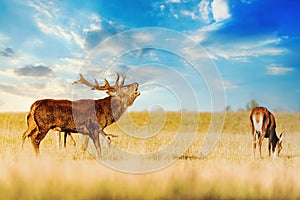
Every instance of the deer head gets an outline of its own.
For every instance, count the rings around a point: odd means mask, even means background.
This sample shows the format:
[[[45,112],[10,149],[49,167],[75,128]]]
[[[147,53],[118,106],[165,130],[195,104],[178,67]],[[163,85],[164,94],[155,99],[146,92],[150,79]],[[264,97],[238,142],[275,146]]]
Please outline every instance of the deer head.
[[[121,99],[126,99],[127,105],[128,106],[132,105],[137,96],[141,95],[140,94],[138,90],[138,83],[134,83],[126,85],[124,85],[124,84],[126,76],[125,72],[122,76],[122,80],[120,84],[119,83],[119,73],[117,73],[117,76],[115,84],[111,87],[107,79],[104,79],[105,84],[104,86],[100,86],[95,78],[94,79],[95,84],[91,83],[88,81],[80,74],[80,79],[77,81],[73,82],[73,84],[83,84],[89,87],[93,90],[106,90],[106,92],[109,96],[113,97],[117,97]]]
[[[128,106],[132,105],[134,101],[140,94],[140,93],[138,90],[138,83],[134,83],[126,85],[124,85],[124,84],[126,76],[125,72],[122,76],[122,80],[120,84],[118,86],[119,75],[117,72],[117,77],[115,85],[116,86],[112,88],[107,91],[106,93],[110,96],[117,98],[121,100],[125,100],[124,103]]]
[[[279,156],[280,151],[283,149],[283,143],[284,133],[281,133],[278,141],[276,145],[276,154]]]
[[[106,79],[104,79],[105,84],[102,86],[99,85],[96,79],[94,79],[94,84],[87,81],[80,73],[80,78],[79,80],[74,82],[73,84],[83,84],[87,86],[92,88],[92,90],[106,90],[106,93],[110,96],[111,100],[111,107],[112,113],[114,120],[118,120],[127,108],[127,107],[132,105],[135,100],[140,94],[138,90],[138,83],[134,83],[126,85],[124,85],[124,84],[126,76],[125,72],[122,76],[122,79],[119,85],[119,73],[117,73],[117,77],[114,85],[112,87]]]

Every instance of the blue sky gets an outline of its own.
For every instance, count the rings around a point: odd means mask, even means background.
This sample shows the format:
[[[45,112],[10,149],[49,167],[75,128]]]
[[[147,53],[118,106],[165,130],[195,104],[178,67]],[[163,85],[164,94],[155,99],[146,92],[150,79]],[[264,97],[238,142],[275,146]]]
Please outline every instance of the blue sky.
[[[126,1],[113,0],[107,1],[40,1],[34,1],[0,0],[0,112],[15,111],[27,111],[35,100],[43,98],[64,98],[68,99],[104,97],[103,92],[92,91],[87,88],[70,85],[82,72],[91,80],[93,76],[100,80],[105,76],[112,82],[114,78],[114,71],[127,72],[126,83],[137,81],[140,85],[141,95],[132,106],[132,110],[162,109],[169,110],[181,110],[179,109],[206,111],[222,109],[228,105],[234,110],[245,107],[250,100],[254,99],[261,105],[266,106],[272,110],[300,111],[300,20],[300,3],[295,0],[286,1],[280,0],[169,0],[152,1],[148,0]]]

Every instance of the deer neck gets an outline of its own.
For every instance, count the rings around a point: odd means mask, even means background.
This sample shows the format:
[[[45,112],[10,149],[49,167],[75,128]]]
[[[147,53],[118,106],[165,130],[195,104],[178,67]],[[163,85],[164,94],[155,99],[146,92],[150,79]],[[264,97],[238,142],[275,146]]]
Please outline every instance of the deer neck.
[[[114,120],[115,121],[119,120],[119,119],[124,113],[128,107],[128,99],[126,98],[115,97],[111,97],[111,113]]]
[[[278,144],[279,138],[277,136],[276,132],[274,130],[274,132],[271,142],[273,146],[276,146],[277,142]]]

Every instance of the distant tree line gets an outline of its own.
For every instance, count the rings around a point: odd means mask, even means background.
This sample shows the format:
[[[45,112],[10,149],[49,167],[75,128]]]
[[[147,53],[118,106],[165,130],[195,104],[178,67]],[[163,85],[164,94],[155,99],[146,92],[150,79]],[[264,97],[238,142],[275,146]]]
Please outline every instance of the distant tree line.
[[[256,100],[252,100],[246,104],[246,108],[245,109],[243,108],[239,108],[237,111],[237,112],[250,111],[254,108],[259,106],[258,102]],[[232,111],[230,106],[228,106],[230,105],[226,106],[225,110],[227,111],[225,112],[230,112]]]

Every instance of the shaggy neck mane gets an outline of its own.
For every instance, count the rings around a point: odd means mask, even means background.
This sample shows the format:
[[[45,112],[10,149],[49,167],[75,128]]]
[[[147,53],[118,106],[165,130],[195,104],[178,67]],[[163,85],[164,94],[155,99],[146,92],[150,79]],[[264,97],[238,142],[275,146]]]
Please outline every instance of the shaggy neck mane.
[[[96,100],[95,106],[96,108],[96,110],[104,110],[108,111],[103,113],[107,113],[107,114],[111,120],[111,122],[108,122],[107,126],[108,125],[118,120],[123,115],[126,110],[128,106],[128,100],[125,98],[119,97],[115,97],[109,96],[103,99]]]

